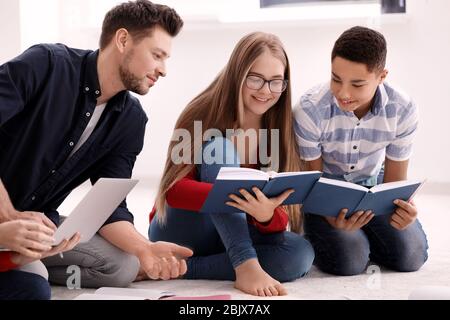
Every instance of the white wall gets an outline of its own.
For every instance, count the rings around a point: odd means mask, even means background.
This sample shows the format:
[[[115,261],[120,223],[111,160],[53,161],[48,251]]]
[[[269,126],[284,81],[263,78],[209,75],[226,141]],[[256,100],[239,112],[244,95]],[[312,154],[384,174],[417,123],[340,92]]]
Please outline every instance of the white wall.
[[[408,12],[407,18],[386,17],[379,21],[372,19],[349,19],[345,20],[272,23],[227,24],[186,22],[185,28],[175,40],[171,59],[168,64],[168,77],[160,81],[147,96],[140,98],[149,118],[144,149],[136,164],[135,176],[160,176],[173,126],[183,107],[210,82],[224,65],[236,42],[246,33],[257,30],[272,32],[278,35],[284,43],[290,57],[295,102],[304,91],[317,83],[328,79],[330,66],[329,57],[333,43],[344,30],[356,24],[377,28],[385,35],[388,41],[388,55],[389,81],[398,85],[412,96],[419,106],[420,114],[420,130],[415,143],[415,152],[411,162],[410,177],[427,178],[431,181],[450,182],[450,172],[446,165],[450,156],[450,144],[446,128],[450,126],[450,103],[447,95],[450,91],[448,76],[450,72],[450,38],[448,34],[450,27],[450,2],[446,0],[409,0],[407,4]],[[87,48],[96,48],[100,31],[98,26],[93,28],[93,17],[101,20],[98,7],[83,7],[81,18],[70,20],[69,14],[77,5],[84,6],[90,0],[66,0],[60,10],[61,16],[55,21],[54,10],[42,10],[41,15],[50,14],[49,20],[61,27],[56,31],[49,26],[41,30],[40,34],[33,34],[33,41],[38,42],[54,39],[72,46]],[[9,18],[9,10],[15,10],[14,1],[0,0],[0,18],[4,15]],[[19,53],[12,39],[8,51]],[[8,53],[2,49],[0,55],[0,62],[6,60]],[[34,30],[23,26],[22,34],[27,35]],[[86,8],[95,9],[95,15],[86,13]],[[54,0],[45,0],[40,7],[47,5]],[[12,21],[1,19],[1,26]],[[8,24],[14,34],[15,29]]]
[[[59,42],[61,39],[61,26],[64,20],[62,16],[59,15],[62,3],[60,0],[9,0],[9,2],[20,3],[20,21],[21,43],[21,48],[25,49],[39,42],[42,43],[48,43]]]
[[[0,51],[0,64],[2,61],[6,61],[17,55],[18,52],[20,52],[21,45],[20,24],[20,6],[18,1],[0,0],[0,21],[1,29],[3,30],[2,35],[3,40]]]
[[[176,40],[172,58],[169,64],[169,75],[148,96],[142,99],[150,119],[147,131],[145,150],[136,166],[136,174],[160,174],[165,159],[167,144],[176,118],[188,101],[207,85],[226,62],[231,51],[238,39],[248,32],[259,30],[273,32],[280,36],[287,49],[292,67],[292,82],[294,90],[294,102],[307,89],[317,83],[328,79],[330,70],[329,57],[333,43],[344,30],[356,24],[368,23],[372,28],[371,21],[352,20],[347,22],[337,21],[322,24],[310,22],[294,24],[256,24],[232,26],[216,26],[209,30],[187,24],[185,29]],[[446,0],[409,0],[408,5],[408,19],[386,19],[378,28],[387,38],[389,51],[388,55],[389,81],[398,85],[412,96],[418,105],[420,112],[420,129],[415,142],[414,154],[410,166],[410,177],[427,178],[431,181],[450,182],[450,171],[447,167],[450,157],[450,135],[446,129],[450,127],[450,101],[447,96],[450,91],[450,82],[448,76],[450,72],[450,2]]]

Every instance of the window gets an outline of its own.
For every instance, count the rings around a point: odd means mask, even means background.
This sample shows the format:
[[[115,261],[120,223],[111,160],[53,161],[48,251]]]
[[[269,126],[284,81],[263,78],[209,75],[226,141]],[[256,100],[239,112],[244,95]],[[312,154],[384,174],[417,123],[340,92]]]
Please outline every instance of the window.
[[[356,0],[352,1],[336,0],[259,0],[255,1],[244,1],[247,3],[245,7],[240,6],[238,10],[233,10],[232,14],[224,14],[218,17],[221,22],[259,22],[282,21],[296,21],[329,20],[356,18],[372,18],[381,16],[381,7],[380,0]],[[250,3],[253,3],[253,7],[250,7]]]
[[[312,3],[316,3],[337,2],[350,2],[347,0],[260,0],[260,6],[261,8],[265,8],[279,6],[290,6],[308,3],[308,4]],[[355,0],[352,2],[361,2],[361,0]],[[362,2],[368,2],[363,0]]]
[[[383,0],[381,1],[382,9],[382,13],[406,13],[406,0]]]
[[[352,2],[355,4],[359,4],[371,2],[377,2],[381,4],[381,13],[406,13],[406,0],[379,0],[375,1],[361,0],[355,0],[351,1],[345,0],[260,0],[260,8],[286,7],[290,7],[298,5],[311,4],[322,4],[327,3],[329,4],[333,2],[338,3],[336,2],[347,3]]]

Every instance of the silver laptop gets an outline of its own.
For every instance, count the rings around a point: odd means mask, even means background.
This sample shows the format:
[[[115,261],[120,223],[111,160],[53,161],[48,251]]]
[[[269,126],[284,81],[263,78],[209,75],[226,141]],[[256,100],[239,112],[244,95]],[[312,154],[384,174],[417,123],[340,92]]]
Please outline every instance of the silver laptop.
[[[138,180],[134,179],[104,178],[100,178],[64,221],[58,228],[54,235],[55,239],[54,245],[58,244],[64,239],[70,239],[76,232],[80,232],[81,236],[80,243],[89,241],[92,237],[100,228],[113,212],[126,197],[138,182]]]

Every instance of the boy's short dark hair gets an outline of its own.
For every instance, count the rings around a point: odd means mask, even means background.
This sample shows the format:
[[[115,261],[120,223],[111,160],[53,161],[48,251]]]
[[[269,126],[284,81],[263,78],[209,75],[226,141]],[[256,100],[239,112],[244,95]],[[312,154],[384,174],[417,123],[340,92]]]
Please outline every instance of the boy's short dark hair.
[[[149,31],[156,26],[160,26],[173,37],[177,35],[183,26],[183,21],[173,8],[159,4],[155,4],[147,0],[139,0],[135,1],[131,1],[120,4],[110,10],[106,15],[103,22],[100,40],[100,49],[104,49],[110,42],[117,30],[124,27],[130,33],[134,40],[138,42],[146,36],[150,35]]]
[[[366,65],[369,72],[377,71],[381,71],[385,68],[387,51],[386,40],[382,34],[374,30],[360,26],[356,26],[345,31],[337,40],[334,45],[332,52],[332,61],[338,56],[347,60],[359,63],[363,63]]]

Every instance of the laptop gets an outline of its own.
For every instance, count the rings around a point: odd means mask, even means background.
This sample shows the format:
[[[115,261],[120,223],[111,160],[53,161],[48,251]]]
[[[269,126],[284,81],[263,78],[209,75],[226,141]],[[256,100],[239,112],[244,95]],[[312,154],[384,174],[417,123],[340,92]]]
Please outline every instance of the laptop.
[[[89,241],[100,228],[113,212],[126,197],[131,190],[135,187],[139,180],[133,179],[107,178],[100,178],[92,187],[89,191],[58,228],[54,235],[55,241],[53,245],[58,245],[62,240],[71,238],[76,232],[80,232],[81,238],[80,243]]]

